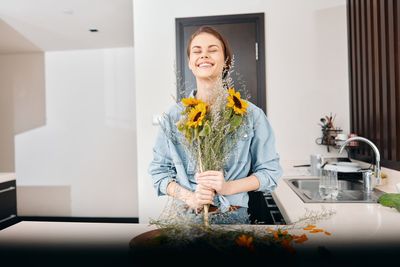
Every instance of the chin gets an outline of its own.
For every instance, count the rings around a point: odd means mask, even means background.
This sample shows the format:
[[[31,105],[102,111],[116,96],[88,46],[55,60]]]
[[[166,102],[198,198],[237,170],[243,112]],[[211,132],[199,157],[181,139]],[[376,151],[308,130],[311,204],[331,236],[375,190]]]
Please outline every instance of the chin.
[[[207,78],[211,79],[215,79],[219,76],[214,72],[208,72],[200,71],[195,74],[194,73],[195,77],[204,79]]]

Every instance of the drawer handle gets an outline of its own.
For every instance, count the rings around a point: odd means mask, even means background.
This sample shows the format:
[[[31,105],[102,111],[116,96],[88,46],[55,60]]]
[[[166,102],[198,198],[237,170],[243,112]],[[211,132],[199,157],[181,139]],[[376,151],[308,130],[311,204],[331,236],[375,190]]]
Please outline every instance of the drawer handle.
[[[16,187],[12,186],[11,187],[4,189],[0,190],[0,194],[3,193],[16,189],[14,188]]]
[[[17,216],[13,214],[9,216],[1,220],[0,219],[0,223],[2,223],[15,217]]]

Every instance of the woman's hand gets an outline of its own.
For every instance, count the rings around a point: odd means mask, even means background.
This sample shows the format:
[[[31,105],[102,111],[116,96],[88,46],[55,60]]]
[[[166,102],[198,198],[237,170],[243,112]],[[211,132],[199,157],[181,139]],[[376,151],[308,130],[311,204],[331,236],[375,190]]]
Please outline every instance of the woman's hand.
[[[196,174],[196,181],[198,184],[214,190],[219,194],[222,195],[226,195],[227,193],[227,182],[226,182],[222,171],[205,171],[205,172],[199,173]]]
[[[215,194],[214,190],[200,184],[198,184],[196,188],[195,192],[193,192],[191,196],[186,202],[187,205],[191,208],[197,211],[200,211],[203,207],[204,205],[209,204],[213,204],[213,201]]]

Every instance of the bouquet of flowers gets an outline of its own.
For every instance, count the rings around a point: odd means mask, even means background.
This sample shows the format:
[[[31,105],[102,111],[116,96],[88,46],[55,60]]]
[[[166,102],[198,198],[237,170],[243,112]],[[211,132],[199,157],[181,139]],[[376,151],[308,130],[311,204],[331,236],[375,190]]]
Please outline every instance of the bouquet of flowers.
[[[168,255],[176,252],[178,257],[186,256],[189,258],[198,257],[200,251],[207,252],[207,259],[214,255],[219,259],[227,255],[235,264],[237,260],[247,259],[245,260],[253,259],[257,261],[261,259],[276,260],[293,265],[293,261],[299,259],[298,257],[290,257],[297,254],[297,247],[307,241],[311,235],[322,236],[330,236],[333,234],[315,224],[319,221],[329,219],[337,212],[331,209],[326,209],[322,206],[322,210],[306,210],[305,214],[292,224],[280,226],[248,225],[244,225],[240,227],[224,225],[215,225],[205,228],[197,224],[193,224],[188,221],[184,214],[180,214],[178,218],[175,217],[170,220],[154,220],[150,223],[158,228],[147,232],[133,238],[130,242],[130,246],[135,252],[135,260],[137,256],[145,258],[147,264],[149,259],[154,257],[155,253],[168,251]],[[318,246],[316,252],[315,259],[320,259],[325,263],[325,256],[329,256],[330,252],[322,246]],[[311,257],[308,251],[305,257]],[[151,257],[143,256],[145,255],[151,255]]]
[[[191,97],[182,99],[182,103],[185,108],[182,113],[182,117],[177,123],[178,130],[183,133],[185,138],[184,143],[192,158],[196,160],[197,168],[199,172],[210,170],[220,171],[231,154],[232,148],[237,144],[237,133],[240,128],[245,122],[245,117],[248,105],[247,101],[242,99],[240,93],[236,91],[233,87],[226,90],[222,86],[215,89],[211,98],[211,103],[208,104],[198,99]],[[208,211],[209,205],[204,205],[204,224],[208,227]]]

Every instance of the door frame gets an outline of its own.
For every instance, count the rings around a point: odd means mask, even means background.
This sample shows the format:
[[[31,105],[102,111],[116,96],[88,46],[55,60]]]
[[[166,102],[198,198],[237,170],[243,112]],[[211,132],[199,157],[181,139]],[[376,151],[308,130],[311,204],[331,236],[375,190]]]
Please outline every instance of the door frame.
[[[256,27],[256,41],[258,45],[258,60],[256,61],[257,79],[257,102],[255,104],[266,113],[266,79],[265,56],[265,52],[264,13],[249,13],[251,14],[228,15],[195,17],[185,18],[175,18],[176,34],[176,71],[182,76],[177,78],[177,97],[180,101],[179,87],[181,80],[185,80],[184,74],[185,61],[186,53],[182,53],[185,51],[183,35],[185,26],[196,26],[222,24],[251,23],[255,23]]]

